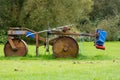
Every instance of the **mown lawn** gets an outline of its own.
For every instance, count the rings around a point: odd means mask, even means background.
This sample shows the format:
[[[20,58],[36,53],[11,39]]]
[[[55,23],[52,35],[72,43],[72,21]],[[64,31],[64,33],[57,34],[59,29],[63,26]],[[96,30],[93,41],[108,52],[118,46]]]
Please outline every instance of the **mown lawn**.
[[[41,47],[39,51],[41,52],[40,56],[36,57],[35,54],[35,46],[33,45],[29,45],[29,51],[27,56],[25,57],[4,57],[3,50],[3,45],[0,45],[0,80],[120,80],[120,42],[106,42],[106,51],[95,49],[92,42],[85,42],[83,43],[79,43],[80,49],[79,55],[77,58],[73,59],[55,59],[53,55],[51,50],[49,55],[49,53],[46,53],[45,55],[45,51],[44,47]]]

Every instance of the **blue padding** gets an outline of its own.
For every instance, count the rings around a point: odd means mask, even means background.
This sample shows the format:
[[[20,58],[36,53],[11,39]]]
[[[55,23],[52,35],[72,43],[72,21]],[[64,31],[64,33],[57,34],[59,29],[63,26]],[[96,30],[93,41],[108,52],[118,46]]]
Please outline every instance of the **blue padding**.
[[[35,34],[31,32],[27,31],[29,32],[26,32],[26,36],[28,37],[35,38]]]
[[[97,33],[99,33],[99,36],[97,40],[96,39],[96,44],[102,46],[103,46],[106,39],[107,33],[106,31],[99,29],[98,28]]]

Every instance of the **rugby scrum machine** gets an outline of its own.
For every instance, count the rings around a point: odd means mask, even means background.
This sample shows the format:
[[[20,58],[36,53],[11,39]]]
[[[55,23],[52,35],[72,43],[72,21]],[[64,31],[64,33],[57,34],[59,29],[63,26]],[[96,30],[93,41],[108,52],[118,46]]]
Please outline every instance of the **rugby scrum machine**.
[[[71,32],[71,30],[69,26],[67,25],[68,26],[64,26],[51,29],[47,30],[40,31],[38,32],[25,28],[10,28],[8,31],[8,40],[4,47],[4,52],[5,56],[24,56],[26,55],[28,51],[27,44],[23,40],[18,37],[21,35],[25,35],[26,37],[30,37],[34,39],[35,39],[36,43],[36,56],[40,55],[39,54],[38,50],[39,46],[39,41],[43,42],[46,46],[46,50],[48,51],[49,49],[49,45],[53,46],[52,47],[53,54],[55,58],[66,58],[73,57],[71,58],[77,57],[79,51],[79,47],[77,41],[71,36],[87,36],[94,37],[95,39],[94,44],[97,49],[100,49],[105,50],[104,42],[105,42],[107,34],[107,32],[101,29],[97,29],[95,33],[93,34],[83,33],[79,33]],[[47,34],[45,38],[41,36],[41,32],[42,33],[45,32]],[[49,39],[49,35],[57,35],[57,36],[51,39]]]

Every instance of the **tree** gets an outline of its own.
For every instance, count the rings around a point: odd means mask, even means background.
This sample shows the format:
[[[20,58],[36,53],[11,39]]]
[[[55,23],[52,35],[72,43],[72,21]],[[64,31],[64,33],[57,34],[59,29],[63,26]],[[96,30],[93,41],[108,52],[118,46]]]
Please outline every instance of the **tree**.
[[[112,16],[115,16],[119,14],[120,13],[120,9],[119,4],[120,4],[120,0],[94,0],[94,3],[93,10],[90,15],[91,15],[91,19],[94,20],[98,19],[96,18],[102,19],[106,19]]]
[[[24,7],[22,9],[20,17],[20,23],[21,25],[32,29],[39,30],[46,28],[47,25],[48,27],[48,23],[53,27],[63,25],[70,24],[85,18],[88,18],[88,14],[91,10],[92,2],[91,0],[83,0],[85,1],[81,0],[50,0],[52,1],[46,0],[28,0],[24,2]]]
[[[94,3],[93,10],[90,15],[91,15],[91,19],[95,24],[97,19],[98,20],[97,24],[97,28],[101,28],[105,29],[108,33],[107,40],[112,40],[110,41],[115,40],[116,40],[120,39],[120,30],[119,32],[120,28],[120,8],[119,3],[120,5],[120,0],[94,0]]]
[[[22,5],[24,1],[25,0],[0,0],[0,27],[5,28],[7,28],[9,26],[18,26],[19,24],[18,25],[19,20],[18,22],[20,12],[22,7]]]

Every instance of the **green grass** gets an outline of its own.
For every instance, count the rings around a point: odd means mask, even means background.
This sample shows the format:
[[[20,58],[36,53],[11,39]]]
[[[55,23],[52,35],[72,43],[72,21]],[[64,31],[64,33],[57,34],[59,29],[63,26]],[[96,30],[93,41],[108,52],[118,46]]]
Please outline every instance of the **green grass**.
[[[72,58],[66,59],[55,59],[52,53],[52,51],[51,50],[49,55],[48,53],[44,54],[45,50],[43,46],[39,48],[40,54],[41,52],[40,56],[36,57],[35,50],[35,46],[33,45],[29,45],[29,51],[27,56],[25,57],[4,57],[3,49],[3,45],[0,45],[0,80],[120,80],[120,58],[120,54],[119,50],[120,46],[120,42],[106,42],[106,49],[105,51],[96,49],[95,48],[91,42],[86,42],[82,43],[79,43],[80,48],[80,52],[77,58],[73,59]]]
[[[116,59],[120,59],[120,51],[119,53],[120,46],[120,42],[107,42],[105,43],[106,49],[107,50],[104,50],[96,49],[95,46],[92,45],[94,45],[93,42],[85,42],[81,43],[80,41],[79,46],[79,53],[78,57],[73,60],[107,60]],[[26,57],[4,57],[4,54],[3,49],[4,45],[0,45],[0,50],[1,48],[0,53],[0,60],[13,60],[11,59],[15,60],[13,59],[22,60],[56,60],[53,55],[52,48],[51,46],[50,49],[50,53],[46,52],[44,46],[39,47],[39,55],[40,56],[36,57],[35,49],[35,45],[28,45],[28,52]]]
[[[119,77],[120,72],[120,68],[119,70],[120,64],[120,60],[116,60],[115,62],[111,61],[83,61],[67,60],[68,61],[60,60],[55,60],[51,61],[43,60],[28,60],[30,61],[24,60],[2,60],[4,61],[0,61],[0,79],[3,80],[62,80],[60,79],[65,80],[120,80],[120,75]]]

